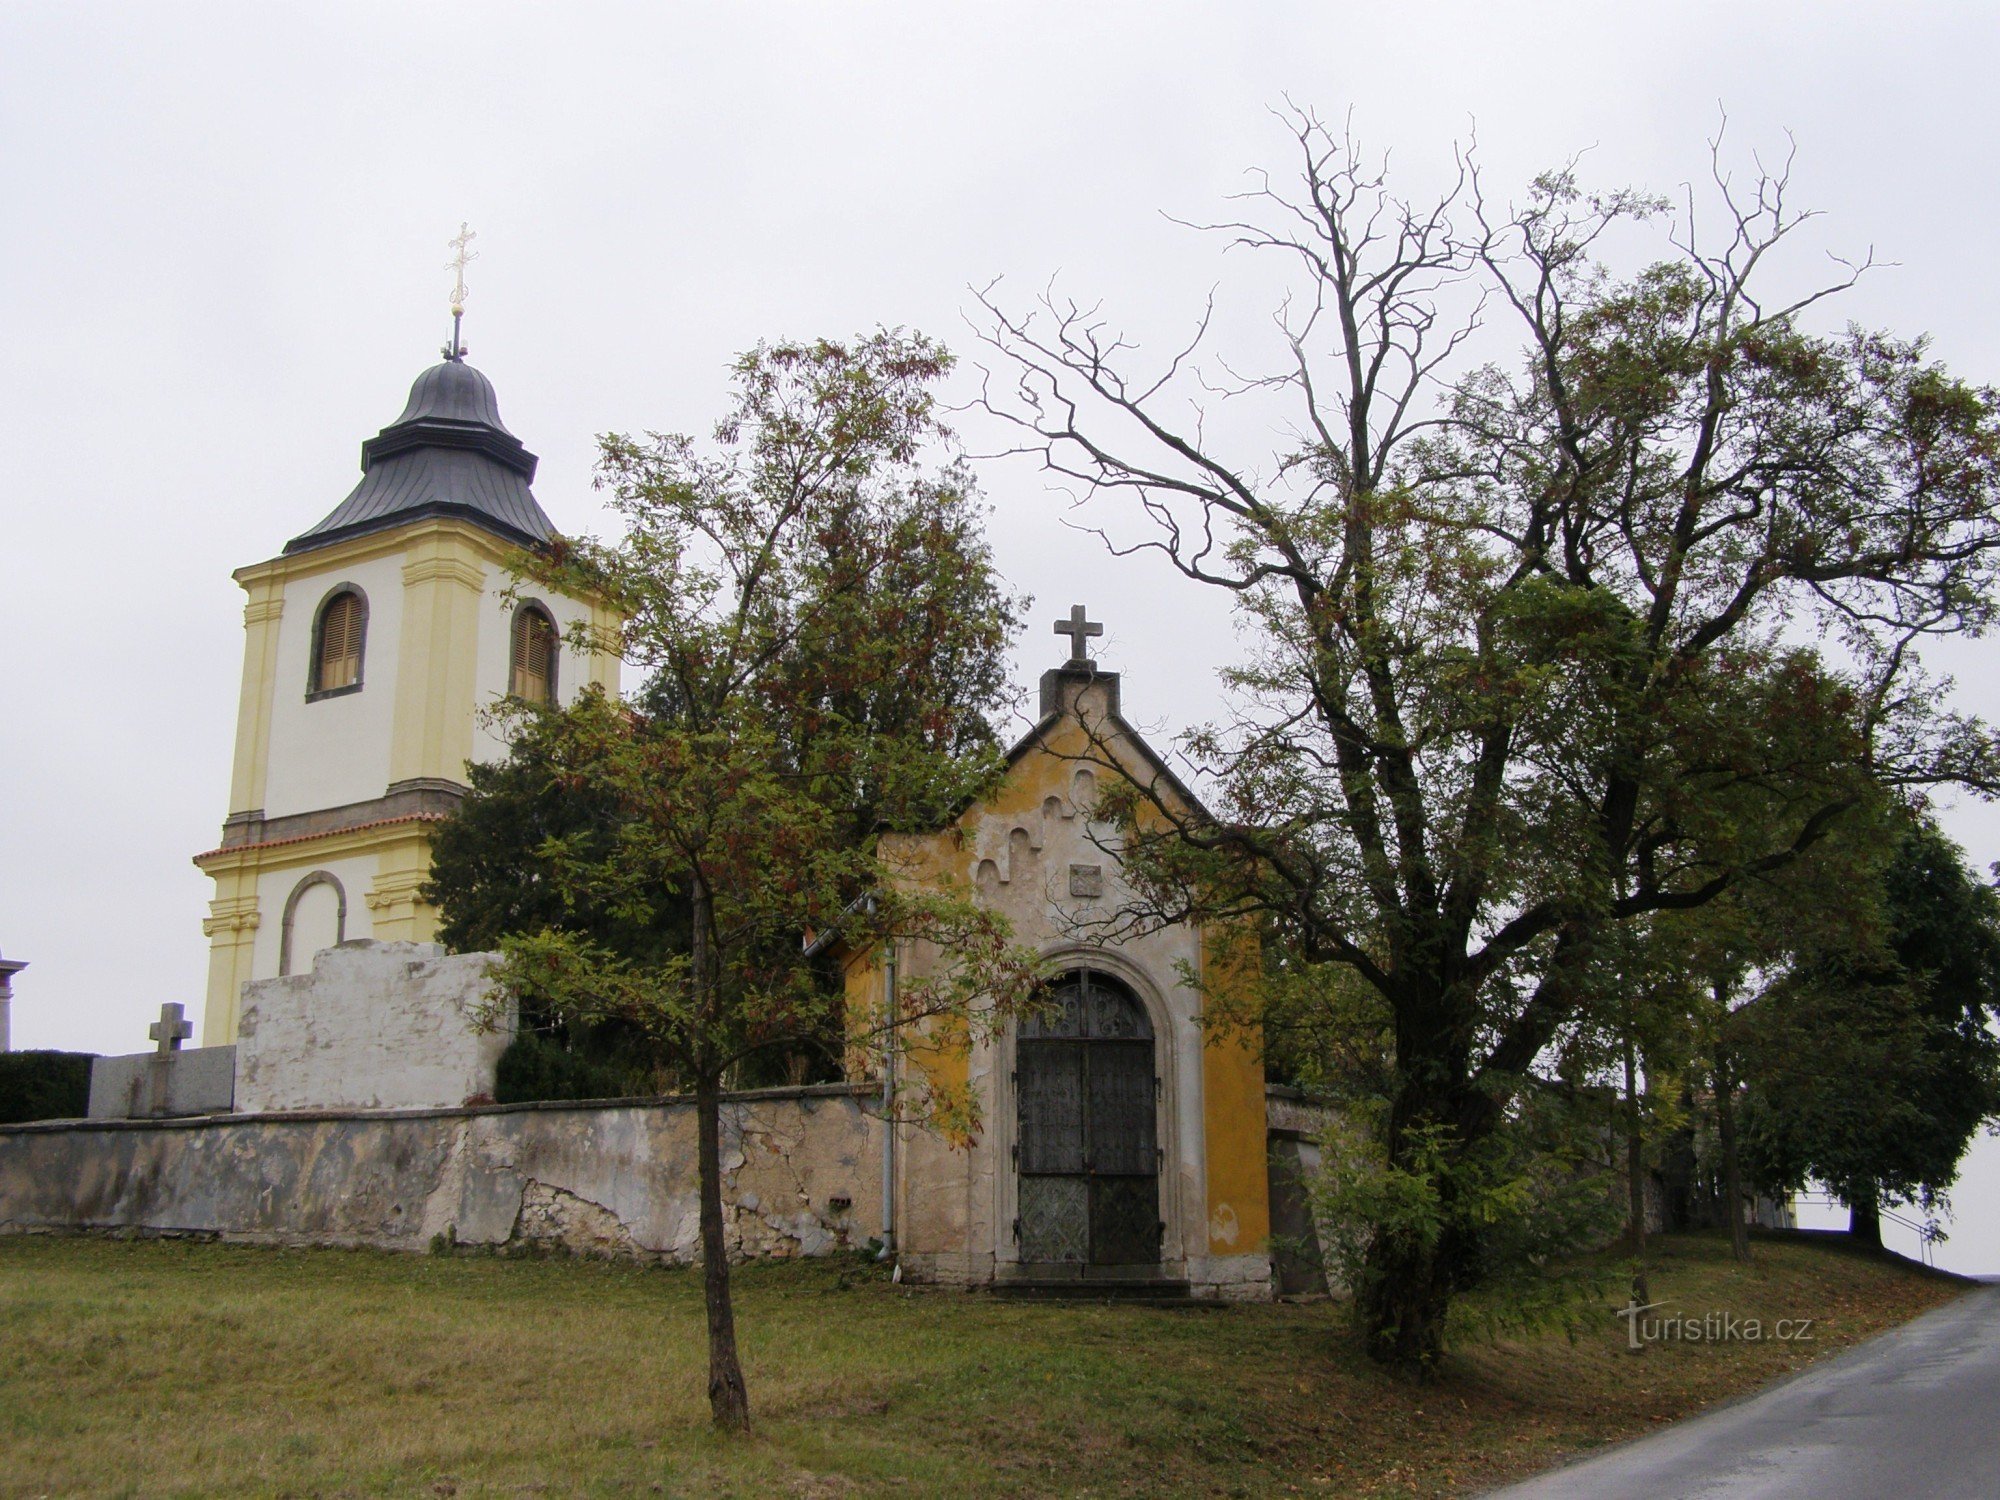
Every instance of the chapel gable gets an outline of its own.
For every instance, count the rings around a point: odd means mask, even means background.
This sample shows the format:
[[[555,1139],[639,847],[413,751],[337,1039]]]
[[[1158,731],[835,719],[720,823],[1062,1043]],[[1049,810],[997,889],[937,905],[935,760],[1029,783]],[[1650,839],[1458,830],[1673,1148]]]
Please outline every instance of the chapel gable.
[[[928,1279],[1049,1288],[1135,1282],[1163,1295],[1265,1296],[1270,1280],[1265,1088],[1258,1037],[1204,1022],[1205,1001],[1230,977],[1213,971],[1214,935],[1194,923],[1128,924],[1118,919],[1131,898],[1118,858],[1118,828],[1093,816],[1110,778],[1128,777],[1168,804],[1198,809],[1196,797],[1122,715],[1120,678],[1091,657],[1088,641],[1103,630],[1078,607],[1054,628],[1072,641],[1067,659],[1041,676],[1038,720],[1010,751],[1001,784],[940,831],[891,839],[884,855],[910,878],[958,886],[1009,920],[1015,942],[1038,954],[1049,979],[1043,1005],[996,1035],[975,1041],[968,1056],[931,1063],[941,1082],[972,1086],[983,1127],[968,1144],[912,1132],[901,1142],[885,1236],[894,1235],[905,1268]],[[850,974],[850,999],[866,1005],[880,990],[874,971]],[[931,957],[913,951],[898,961],[914,973]]]

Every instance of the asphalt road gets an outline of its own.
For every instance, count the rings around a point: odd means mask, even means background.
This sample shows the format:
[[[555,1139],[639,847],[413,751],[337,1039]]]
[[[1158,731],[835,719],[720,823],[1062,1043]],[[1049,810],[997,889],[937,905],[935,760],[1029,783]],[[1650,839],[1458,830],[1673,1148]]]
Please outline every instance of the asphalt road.
[[[1988,1285],[1759,1394],[1561,1469],[1490,1494],[1488,1500],[1896,1500],[1993,1500],[2000,1495],[2000,1285]]]

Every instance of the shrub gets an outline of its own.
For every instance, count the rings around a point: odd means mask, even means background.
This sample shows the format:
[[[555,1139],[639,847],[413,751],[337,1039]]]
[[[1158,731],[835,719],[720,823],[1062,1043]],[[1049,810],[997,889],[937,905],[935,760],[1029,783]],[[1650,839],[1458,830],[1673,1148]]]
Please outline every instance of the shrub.
[[[45,1050],[0,1053],[0,1125],[47,1119],[83,1118],[87,1113],[91,1064],[96,1054]]]
[[[500,1103],[632,1097],[658,1092],[644,1087],[631,1068],[588,1056],[537,1030],[524,1027],[505,1050],[498,1062],[494,1098]]]

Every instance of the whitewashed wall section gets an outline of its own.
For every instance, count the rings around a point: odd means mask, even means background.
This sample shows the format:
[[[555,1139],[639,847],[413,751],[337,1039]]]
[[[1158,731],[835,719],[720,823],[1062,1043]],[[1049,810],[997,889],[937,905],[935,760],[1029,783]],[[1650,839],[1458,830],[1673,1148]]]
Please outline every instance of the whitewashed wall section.
[[[477,1024],[493,954],[448,955],[440,945],[354,941],[317,953],[310,972],[246,984],[237,1040],[236,1108],[246,1112],[333,1108],[376,1109],[446,1107],[492,1097],[497,1063],[515,1029],[511,1014],[494,1030]]]

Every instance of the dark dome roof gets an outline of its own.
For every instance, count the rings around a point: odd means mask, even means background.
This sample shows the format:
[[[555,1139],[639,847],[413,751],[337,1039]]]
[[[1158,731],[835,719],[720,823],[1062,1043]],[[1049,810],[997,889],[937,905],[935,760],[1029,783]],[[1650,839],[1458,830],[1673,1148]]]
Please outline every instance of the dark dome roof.
[[[461,360],[446,360],[424,371],[414,382],[405,409],[390,427],[398,427],[421,420],[430,419],[480,424],[507,433],[499,411],[494,387],[483,374]]]
[[[363,478],[352,493],[321,522],[286,545],[285,553],[302,551],[432,516],[454,516],[477,523],[511,541],[532,546],[551,541],[556,532],[529,489],[538,461],[502,423],[494,388],[484,375],[461,360],[448,359],[417,376],[402,414],[362,447]]]

